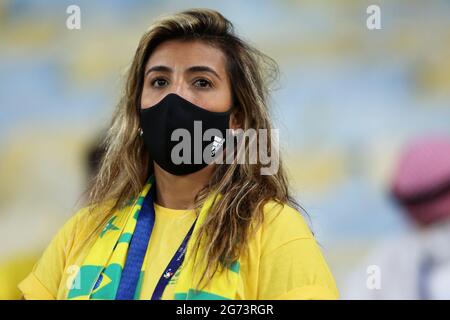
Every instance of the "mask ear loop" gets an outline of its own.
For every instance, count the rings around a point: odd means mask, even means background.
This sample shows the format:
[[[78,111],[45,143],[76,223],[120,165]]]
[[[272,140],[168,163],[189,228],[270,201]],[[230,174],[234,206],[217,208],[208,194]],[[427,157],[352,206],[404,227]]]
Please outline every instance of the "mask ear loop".
[[[139,107],[139,104],[136,104],[137,108],[136,106],[137,117],[138,115],[139,126],[137,130],[138,132],[139,137],[141,137],[142,139],[143,134],[143,130],[140,126],[141,120],[141,115],[140,110],[141,112],[141,107]],[[140,98],[139,99],[140,101]]]

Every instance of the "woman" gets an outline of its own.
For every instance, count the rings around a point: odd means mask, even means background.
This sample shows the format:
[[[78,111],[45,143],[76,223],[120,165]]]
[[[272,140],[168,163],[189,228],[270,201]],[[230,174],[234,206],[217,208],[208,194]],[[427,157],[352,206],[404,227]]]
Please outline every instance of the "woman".
[[[267,108],[269,76],[274,62],[238,38],[233,31],[232,24],[217,12],[210,10],[190,10],[157,21],[141,39],[128,74],[124,95],[117,108],[105,142],[105,152],[98,173],[89,188],[89,205],[77,212],[58,233],[30,274],[19,286],[26,299],[334,299],[339,297],[334,280],[315,240],[290,194],[282,165],[272,174],[262,174],[262,161],[216,161],[220,156],[235,160],[255,146],[255,139],[244,140],[229,134],[230,130],[272,130]],[[173,140],[186,134],[194,134],[194,143],[183,148]],[[216,130],[204,141],[198,141],[208,130]],[[269,151],[277,152],[270,140],[267,147]],[[234,152],[233,143],[237,143],[238,153]]]

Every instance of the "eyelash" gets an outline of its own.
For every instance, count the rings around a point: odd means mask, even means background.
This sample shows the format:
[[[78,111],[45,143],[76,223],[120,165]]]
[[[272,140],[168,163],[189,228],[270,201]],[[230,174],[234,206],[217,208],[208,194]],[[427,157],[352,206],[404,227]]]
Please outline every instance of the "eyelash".
[[[166,79],[158,77],[159,78],[156,78],[152,80],[151,79],[151,83],[150,81],[152,87],[159,88],[161,87],[156,87],[155,85],[157,81],[159,81],[163,80],[167,82],[168,82]]]
[[[207,86],[206,87],[196,86],[197,88],[204,89],[211,88],[213,87],[213,83],[210,81],[204,78],[199,78],[195,80],[194,81],[194,85],[195,87],[195,83],[199,81],[203,81],[206,82]],[[151,81],[151,86],[158,89],[162,87],[156,87],[155,85],[157,81],[161,81],[162,80],[166,81],[167,84],[168,80],[160,77],[159,77],[152,80]]]
[[[206,88],[211,88],[213,87],[212,82],[204,78],[198,78],[200,79],[196,79],[194,82],[194,86],[198,81],[202,81],[206,82],[207,86],[208,87],[198,87],[203,89]]]

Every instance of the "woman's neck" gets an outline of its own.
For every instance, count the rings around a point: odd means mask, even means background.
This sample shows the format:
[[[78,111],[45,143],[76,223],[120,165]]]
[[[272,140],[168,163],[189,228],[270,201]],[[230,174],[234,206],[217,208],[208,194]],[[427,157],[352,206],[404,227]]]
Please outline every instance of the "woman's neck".
[[[197,172],[187,175],[179,176],[171,174],[165,171],[154,162],[154,172],[156,184],[156,203],[164,207],[172,209],[194,209],[194,199],[198,192],[207,185],[212,175],[214,169],[214,165],[210,165]]]

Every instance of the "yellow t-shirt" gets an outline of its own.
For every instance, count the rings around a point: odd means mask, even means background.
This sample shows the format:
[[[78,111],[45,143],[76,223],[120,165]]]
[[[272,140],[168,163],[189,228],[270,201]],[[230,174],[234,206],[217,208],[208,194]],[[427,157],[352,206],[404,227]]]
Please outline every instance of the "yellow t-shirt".
[[[334,280],[320,249],[301,214],[287,205],[282,206],[272,201],[264,206],[264,221],[253,238],[249,240],[249,250],[240,259],[240,277],[236,299],[338,299],[338,291]],[[25,299],[65,299],[74,276],[93,243],[84,241],[98,225],[97,219],[84,208],[79,211],[62,227],[33,268],[32,272],[18,285]],[[179,210],[166,208],[155,204],[156,220],[147,250],[148,261],[141,291],[140,299],[150,299],[154,289],[163,271],[178,248],[195,219],[194,210]],[[162,299],[173,299],[175,284],[177,279],[172,279],[165,288]]]

